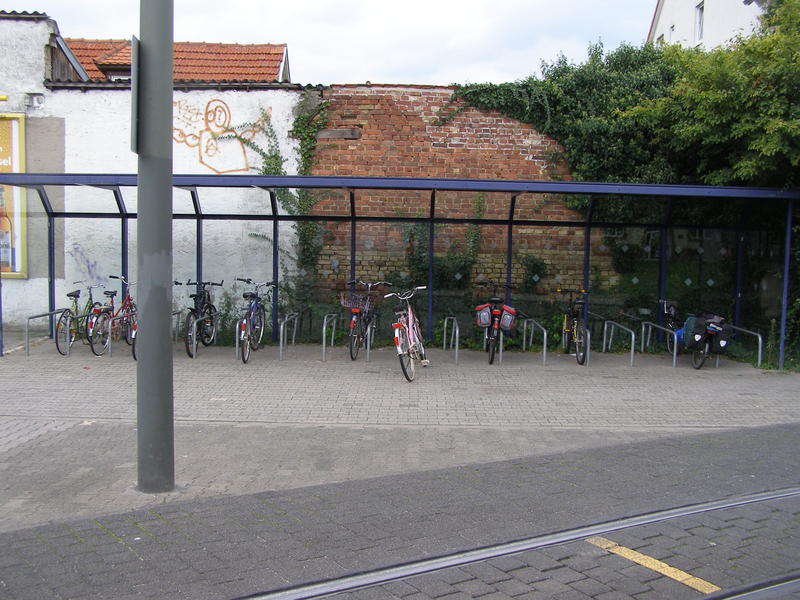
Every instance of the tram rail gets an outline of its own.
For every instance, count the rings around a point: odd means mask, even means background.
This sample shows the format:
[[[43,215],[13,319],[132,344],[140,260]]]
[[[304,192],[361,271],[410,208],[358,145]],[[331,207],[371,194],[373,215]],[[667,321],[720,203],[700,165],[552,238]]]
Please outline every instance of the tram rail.
[[[577,541],[618,531],[700,514],[741,507],[754,504],[792,498],[800,496],[800,487],[792,487],[694,504],[627,517],[591,525],[479,548],[433,558],[396,565],[371,571],[268,592],[260,592],[240,597],[235,600],[306,600],[373,587],[424,574],[556,545]],[[755,595],[769,593],[784,593],[788,590],[800,589],[800,574],[792,574],[781,580],[771,580],[740,590],[737,595],[728,595],[735,590],[719,592],[719,596],[706,596],[706,598],[739,598],[754,599],[780,597]]]

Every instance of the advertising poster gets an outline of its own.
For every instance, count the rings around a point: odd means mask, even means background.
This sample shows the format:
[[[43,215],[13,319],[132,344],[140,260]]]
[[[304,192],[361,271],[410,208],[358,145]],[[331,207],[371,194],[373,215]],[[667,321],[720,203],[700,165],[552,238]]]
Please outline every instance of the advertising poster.
[[[26,277],[26,217],[24,189],[0,184],[0,272],[3,277],[13,277],[22,278]],[[24,158],[25,139],[24,134],[24,115],[12,114],[0,114],[0,173],[20,173],[25,171]]]

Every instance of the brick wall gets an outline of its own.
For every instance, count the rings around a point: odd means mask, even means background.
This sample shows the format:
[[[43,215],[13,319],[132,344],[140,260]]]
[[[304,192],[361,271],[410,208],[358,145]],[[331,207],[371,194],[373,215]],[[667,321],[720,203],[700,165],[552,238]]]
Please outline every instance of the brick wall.
[[[569,179],[564,163],[553,161],[561,149],[556,142],[525,124],[496,113],[467,108],[442,125],[440,118],[450,107],[451,87],[364,85],[342,85],[324,89],[323,95],[330,103],[328,128],[319,141],[313,175],[326,175],[527,180]],[[582,272],[583,228],[562,227],[520,227],[515,227],[514,248],[516,254],[534,254],[548,263],[550,276],[541,281],[540,289],[581,284]],[[357,225],[357,276],[366,280],[405,270],[407,249],[401,224],[369,224]],[[427,216],[431,192],[381,192],[356,191],[356,207],[358,215],[383,216]],[[324,249],[320,258],[320,274],[334,287],[349,278],[350,226],[345,223],[326,226]],[[502,226],[483,226],[480,251],[473,275],[482,274],[492,278],[504,277],[506,257],[506,228]],[[553,195],[519,195],[515,215],[518,219],[543,219],[549,221],[582,221],[582,216],[567,208],[562,199]],[[443,192],[436,195],[436,216],[475,218],[477,194]],[[463,251],[467,226],[457,225],[437,228],[435,250],[437,254]],[[340,190],[329,190],[314,207],[317,215],[350,215],[349,197]],[[510,194],[483,194],[484,218],[508,219]],[[609,258],[602,247],[601,233],[593,234],[593,260],[608,277],[612,276]],[[515,281],[522,276],[522,267],[514,264]]]

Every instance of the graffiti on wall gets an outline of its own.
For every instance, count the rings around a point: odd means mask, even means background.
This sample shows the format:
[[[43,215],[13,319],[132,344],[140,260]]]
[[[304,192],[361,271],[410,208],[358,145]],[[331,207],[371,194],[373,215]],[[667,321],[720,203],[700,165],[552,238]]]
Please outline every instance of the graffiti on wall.
[[[258,130],[254,127],[234,130],[232,123],[232,114],[230,108],[222,99],[212,99],[202,108],[185,100],[173,101],[173,138],[175,142],[197,149],[198,162],[215,173],[219,174],[241,172],[248,172],[250,168],[245,146],[241,139],[252,140]]]

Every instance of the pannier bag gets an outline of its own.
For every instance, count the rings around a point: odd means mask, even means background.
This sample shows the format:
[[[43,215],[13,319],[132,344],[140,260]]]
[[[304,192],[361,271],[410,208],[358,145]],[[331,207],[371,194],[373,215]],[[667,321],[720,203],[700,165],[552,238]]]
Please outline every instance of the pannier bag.
[[[491,326],[492,319],[491,312],[491,305],[487,303],[476,307],[476,326],[484,328]]]
[[[692,350],[698,348],[704,340],[706,332],[706,320],[701,317],[689,316],[684,325],[684,335],[683,333],[684,347],[688,350]]]
[[[722,354],[728,350],[734,334],[733,328],[729,325],[723,323],[721,331],[716,334],[713,339],[713,350],[715,353]]]
[[[510,331],[513,327],[515,323],[516,317],[516,310],[509,306],[503,304],[503,312],[500,319],[500,327],[505,331]]]

